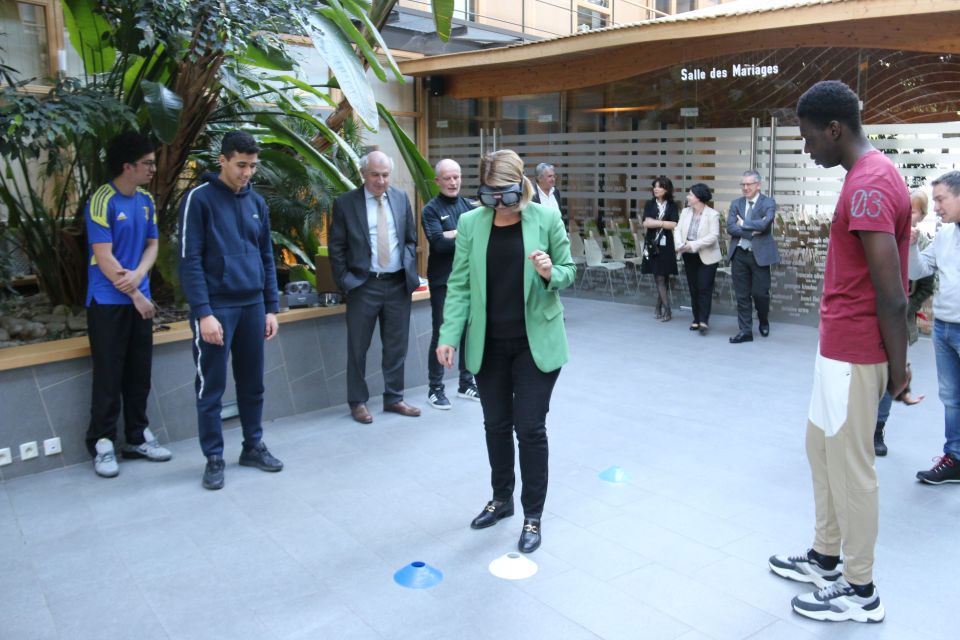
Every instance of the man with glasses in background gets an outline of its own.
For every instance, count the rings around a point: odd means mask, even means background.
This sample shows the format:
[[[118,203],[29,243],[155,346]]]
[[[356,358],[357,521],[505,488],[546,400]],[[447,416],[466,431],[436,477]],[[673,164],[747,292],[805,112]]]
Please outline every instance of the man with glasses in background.
[[[128,130],[111,140],[106,151],[107,166],[113,178],[94,193],[84,211],[89,248],[88,281],[86,300],[88,332],[93,368],[91,417],[86,437],[86,447],[94,459],[94,471],[101,477],[114,477],[120,474],[115,452],[117,428],[122,406],[125,440],[120,452],[126,458],[141,458],[161,462],[171,459],[171,452],[160,446],[148,426],[147,401],[151,386],[153,306],[148,275],[158,255],[158,233],[153,197],[142,187],[150,182],[156,171],[155,147],[149,138]]]
[[[776,205],[774,199],[760,193],[761,181],[760,174],[753,169],[743,172],[740,185],[743,196],[732,202],[727,217],[727,230],[731,238],[728,249],[728,257],[732,266],[732,278],[737,301],[739,332],[730,338],[730,343],[736,344],[753,341],[753,307],[757,312],[760,334],[765,337],[769,335],[770,266],[779,262],[779,254],[773,234]]]

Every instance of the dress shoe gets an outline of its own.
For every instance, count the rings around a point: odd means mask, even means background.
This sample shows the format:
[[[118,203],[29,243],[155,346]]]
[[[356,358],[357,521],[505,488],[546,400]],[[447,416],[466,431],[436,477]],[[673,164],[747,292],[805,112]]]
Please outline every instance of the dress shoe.
[[[765,337],[769,336],[770,330],[770,326],[768,322],[761,322],[759,325],[759,332],[761,336]]]
[[[419,417],[421,414],[421,410],[408,404],[403,401],[400,401],[392,404],[384,405],[384,411],[396,413],[409,417]]]
[[[514,505],[512,499],[508,501],[499,501],[493,500],[488,502],[487,504],[478,516],[474,518],[470,525],[474,529],[482,529],[492,526],[502,519],[514,515]]]
[[[699,323],[692,323],[689,327],[690,332],[691,331],[698,331],[700,327]]]
[[[753,342],[753,337],[752,333],[747,333],[741,332],[729,338],[729,342],[733,344],[737,344],[745,342]]]
[[[363,424],[369,424],[373,422],[373,417],[369,412],[365,404],[363,403],[359,403],[351,407],[351,414],[354,420]]]
[[[699,325],[699,331],[700,335],[707,335],[709,328],[708,324],[702,321]]]
[[[541,527],[539,518],[525,518],[521,535],[518,544],[519,551],[523,553],[530,553],[536,550],[541,545]]]

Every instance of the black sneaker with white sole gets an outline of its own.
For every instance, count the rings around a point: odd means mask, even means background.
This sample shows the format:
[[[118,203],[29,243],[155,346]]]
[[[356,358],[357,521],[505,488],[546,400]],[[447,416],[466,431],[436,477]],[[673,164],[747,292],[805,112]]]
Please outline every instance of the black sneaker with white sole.
[[[446,396],[443,388],[431,388],[428,393],[428,404],[433,407],[440,410],[448,410],[452,408],[451,402],[449,400]]]
[[[927,484],[960,483],[960,461],[951,454],[947,453],[941,457],[934,458],[935,464],[930,470],[920,471],[915,475],[919,480]]]
[[[770,570],[781,577],[799,582],[811,583],[822,589],[830,585],[841,577],[842,573],[841,567],[842,561],[837,557],[826,556],[810,549],[803,554],[794,556],[776,555],[770,557],[768,563]]]
[[[465,386],[461,386],[458,391],[458,397],[476,401],[480,401],[480,396],[479,391],[475,383],[470,384]]]

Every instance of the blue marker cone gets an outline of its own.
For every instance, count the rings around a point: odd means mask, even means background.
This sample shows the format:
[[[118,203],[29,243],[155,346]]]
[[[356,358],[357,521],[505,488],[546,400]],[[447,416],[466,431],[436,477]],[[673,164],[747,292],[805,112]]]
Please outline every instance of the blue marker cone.
[[[416,561],[403,567],[394,574],[394,581],[399,585],[407,588],[420,589],[424,589],[433,587],[440,583],[443,579],[443,573],[439,570],[421,561]]]
[[[602,480],[613,483],[623,483],[630,479],[629,476],[623,468],[618,466],[612,466],[599,473],[599,476]]]

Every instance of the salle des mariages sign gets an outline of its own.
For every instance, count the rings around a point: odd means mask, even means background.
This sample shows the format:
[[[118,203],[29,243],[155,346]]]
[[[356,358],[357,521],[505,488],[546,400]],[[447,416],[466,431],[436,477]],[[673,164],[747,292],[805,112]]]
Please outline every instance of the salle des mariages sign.
[[[774,75],[779,73],[779,65],[734,64],[729,68],[723,68],[713,67],[708,71],[699,68],[693,69],[682,68],[680,72],[680,79],[683,81],[691,81],[713,79],[720,79],[744,77],[760,77],[764,78],[770,75]]]

